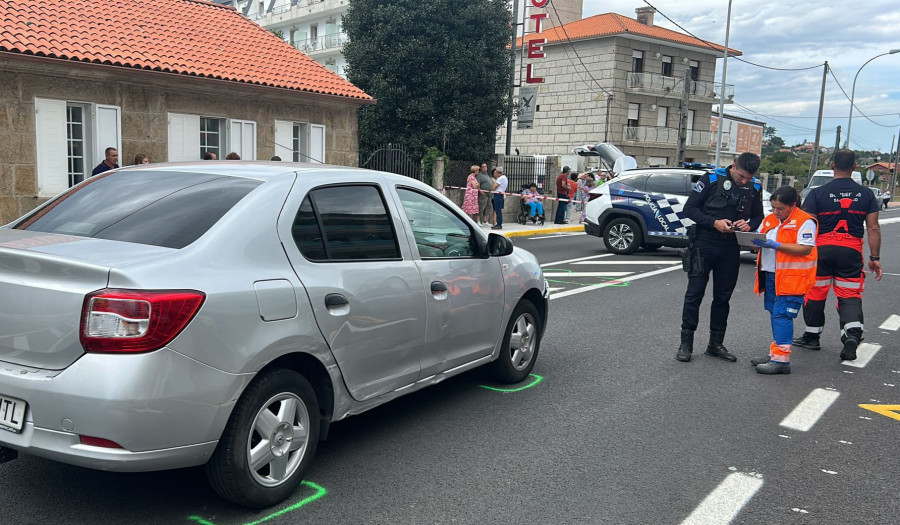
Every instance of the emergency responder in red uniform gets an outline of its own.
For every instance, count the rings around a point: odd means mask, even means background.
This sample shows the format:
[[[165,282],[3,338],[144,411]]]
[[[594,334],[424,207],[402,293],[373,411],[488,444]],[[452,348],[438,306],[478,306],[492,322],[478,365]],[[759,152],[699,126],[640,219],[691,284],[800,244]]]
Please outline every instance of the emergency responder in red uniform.
[[[863,339],[862,293],[865,276],[863,246],[864,235],[868,232],[869,260],[868,267],[879,281],[882,276],[880,257],[881,236],[878,221],[879,205],[871,191],[852,180],[851,175],[856,166],[855,154],[848,150],[840,150],[835,155],[831,167],[834,172],[834,181],[811,190],[802,204],[802,209],[817,219],[819,226],[816,242],[818,249],[818,261],[815,285],[806,296],[803,314],[806,327],[803,336],[794,340],[792,345],[813,350],[821,349],[819,338],[824,329],[824,308],[829,289],[833,286],[837,298],[843,348],[839,358],[843,360],[855,360],[857,346]]]

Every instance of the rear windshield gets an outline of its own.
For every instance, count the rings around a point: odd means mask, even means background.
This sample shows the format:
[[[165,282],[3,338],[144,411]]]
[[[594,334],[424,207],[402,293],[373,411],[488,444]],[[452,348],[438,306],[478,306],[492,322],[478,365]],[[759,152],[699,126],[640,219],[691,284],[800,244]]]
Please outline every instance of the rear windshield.
[[[240,200],[262,182],[256,180],[207,174],[162,172],[139,170],[99,175],[61,195],[17,224],[13,228],[17,229],[122,241],[172,248],[183,248],[199,238]]]

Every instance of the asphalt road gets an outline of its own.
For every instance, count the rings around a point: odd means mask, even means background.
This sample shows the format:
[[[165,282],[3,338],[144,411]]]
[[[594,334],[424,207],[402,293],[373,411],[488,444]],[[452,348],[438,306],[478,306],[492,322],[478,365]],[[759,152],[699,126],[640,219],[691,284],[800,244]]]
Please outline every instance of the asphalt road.
[[[144,474],[117,474],[86,470],[28,456],[0,466],[0,523],[209,524],[523,524],[640,524],[699,523],[812,523],[821,524],[896,523],[900,512],[897,440],[900,422],[858,405],[900,405],[900,366],[897,331],[878,328],[900,313],[900,222],[883,225],[885,278],[865,283],[866,354],[874,353],[864,367],[841,364],[836,312],[828,307],[823,351],[795,350],[792,374],[770,377],[754,373],[748,358],[765,353],[770,341],[769,320],[753,290],[753,264],[747,257],[733,300],[726,345],[740,360],[732,364],[702,355],[709,304],[704,307],[693,362],[675,362],[685,277],[674,249],[608,257],[600,240],[580,234],[514,239],[514,243],[535,253],[553,283],[552,315],[534,373],[542,378],[533,388],[507,393],[484,389],[485,375],[476,370],[334,425],[302,487],[284,506],[254,513],[220,501],[208,488],[200,469]],[[799,417],[784,421],[807,397],[813,401]]]

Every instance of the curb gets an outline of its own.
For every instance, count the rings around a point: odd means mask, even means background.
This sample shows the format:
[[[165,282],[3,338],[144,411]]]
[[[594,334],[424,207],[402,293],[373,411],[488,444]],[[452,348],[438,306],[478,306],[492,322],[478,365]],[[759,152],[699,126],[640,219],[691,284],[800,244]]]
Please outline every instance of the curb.
[[[576,225],[574,226],[569,226],[549,228],[526,230],[519,230],[502,232],[501,234],[507,237],[517,237],[532,236],[546,234],[569,232],[584,232],[584,225]]]

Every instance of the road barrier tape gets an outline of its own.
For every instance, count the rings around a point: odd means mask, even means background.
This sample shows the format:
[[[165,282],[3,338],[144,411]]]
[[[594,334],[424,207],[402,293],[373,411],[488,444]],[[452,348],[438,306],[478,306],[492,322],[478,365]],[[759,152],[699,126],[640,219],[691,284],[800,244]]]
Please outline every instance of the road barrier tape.
[[[522,194],[518,193],[513,193],[492,191],[482,190],[478,189],[479,193],[484,193],[496,195],[497,194],[508,196],[522,197]],[[575,199],[548,197],[539,194],[540,200],[552,200],[562,202],[583,202]],[[467,190],[468,188],[464,187],[444,186],[444,191],[447,189],[456,189]]]

